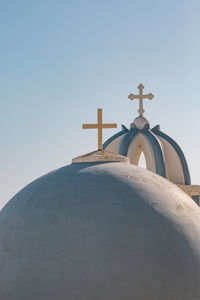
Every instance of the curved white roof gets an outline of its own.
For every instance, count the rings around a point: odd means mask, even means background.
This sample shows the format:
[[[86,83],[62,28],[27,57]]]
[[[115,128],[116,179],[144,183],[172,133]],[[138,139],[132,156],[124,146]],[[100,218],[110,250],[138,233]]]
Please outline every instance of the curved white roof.
[[[78,163],[67,166],[50,173],[38,179],[19,192],[0,212],[0,299],[5,300],[31,300],[46,299],[50,300],[113,299],[117,300],[148,299],[177,300],[200,299],[200,211],[197,205],[183,192],[170,182],[157,175],[127,163],[108,162],[106,163]]]

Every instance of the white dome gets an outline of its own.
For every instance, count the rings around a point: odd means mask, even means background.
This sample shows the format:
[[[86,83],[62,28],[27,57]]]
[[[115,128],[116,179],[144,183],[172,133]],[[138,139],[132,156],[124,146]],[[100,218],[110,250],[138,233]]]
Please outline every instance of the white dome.
[[[17,194],[0,212],[0,299],[5,300],[82,300],[123,300],[145,300],[196,300],[200,298],[200,211],[198,207],[188,196],[167,180],[155,174],[127,163],[117,163],[78,163],[61,168],[42,177],[30,184]]]

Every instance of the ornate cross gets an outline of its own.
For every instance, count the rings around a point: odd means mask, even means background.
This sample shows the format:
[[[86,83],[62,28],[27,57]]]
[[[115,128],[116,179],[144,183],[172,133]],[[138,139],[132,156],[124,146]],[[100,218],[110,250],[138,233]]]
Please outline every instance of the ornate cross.
[[[105,128],[117,128],[117,124],[115,123],[107,124],[103,124],[102,121],[102,109],[99,108],[97,112],[97,117],[98,121],[97,124],[83,124],[82,127],[84,129],[98,129],[98,150],[102,150],[103,146],[102,148],[102,129]]]
[[[143,94],[143,92],[144,86],[141,84],[140,83],[138,87],[137,87],[139,90],[139,95],[130,94],[128,97],[130,100],[139,99],[139,111],[138,109],[139,116],[143,116],[144,111],[145,112],[143,108],[143,99],[147,99],[152,100],[154,96],[152,93],[147,94]]]

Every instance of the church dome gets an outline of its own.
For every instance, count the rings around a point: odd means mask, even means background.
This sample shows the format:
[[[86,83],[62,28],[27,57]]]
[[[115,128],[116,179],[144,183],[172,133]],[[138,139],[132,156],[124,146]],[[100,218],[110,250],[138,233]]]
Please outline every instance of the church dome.
[[[167,180],[153,173],[125,162],[101,162],[83,163],[79,162],[63,167],[40,178],[27,186],[11,199],[0,213],[0,300],[37,300],[41,299],[56,300],[78,300],[85,299],[90,300],[101,299],[130,300],[134,299],[141,300],[147,299],[151,300],[194,300],[200,299],[200,211],[197,205],[181,190]],[[92,159],[99,159],[96,154]]]
[[[138,165],[141,153],[144,153],[147,169],[164,177],[176,184],[187,185],[191,184],[189,169],[183,152],[178,144],[169,136],[160,130],[159,124],[151,129],[148,120],[142,116],[138,116],[130,126],[128,130],[123,124],[121,131],[114,135],[105,142],[102,149],[127,156],[132,164]]]

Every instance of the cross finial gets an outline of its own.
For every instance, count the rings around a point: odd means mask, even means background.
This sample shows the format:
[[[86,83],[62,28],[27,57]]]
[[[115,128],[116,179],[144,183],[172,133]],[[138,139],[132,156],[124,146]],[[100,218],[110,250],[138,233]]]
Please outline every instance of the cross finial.
[[[116,123],[106,124],[108,123],[104,124],[102,122],[102,110],[100,107],[97,111],[97,120],[98,120],[97,124],[83,124],[82,127],[84,129],[98,129],[98,150],[102,150],[103,146],[102,145],[102,132],[103,128],[117,128],[117,124]]]
[[[152,93],[147,94],[143,94],[143,92],[144,86],[141,84],[140,83],[138,87],[137,87],[139,91],[139,95],[130,94],[128,97],[130,100],[139,99],[139,111],[138,109],[139,116],[143,116],[144,111],[145,112],[143,108],[143,99],[147,99],[152,100],[154,96]]]

